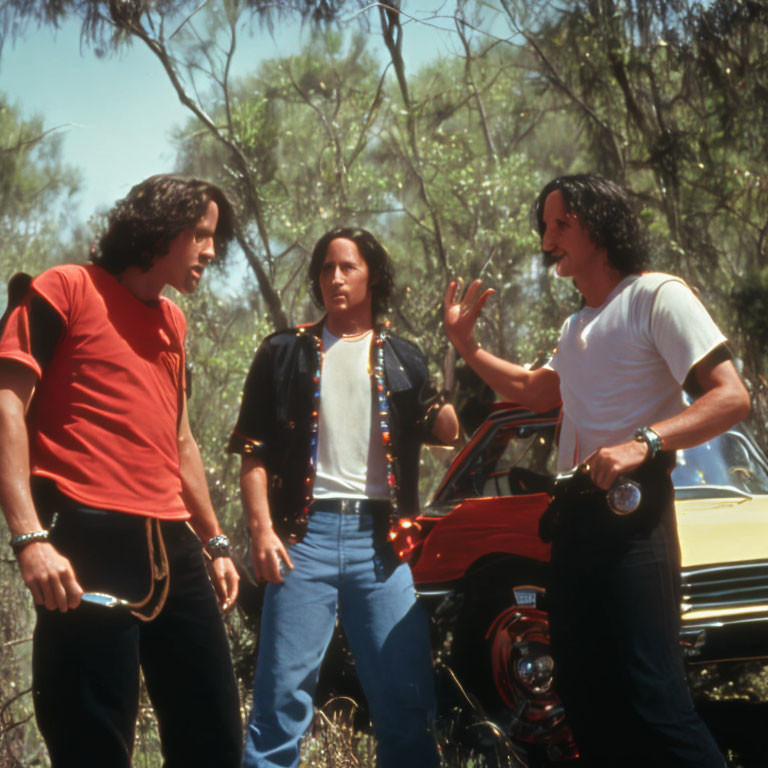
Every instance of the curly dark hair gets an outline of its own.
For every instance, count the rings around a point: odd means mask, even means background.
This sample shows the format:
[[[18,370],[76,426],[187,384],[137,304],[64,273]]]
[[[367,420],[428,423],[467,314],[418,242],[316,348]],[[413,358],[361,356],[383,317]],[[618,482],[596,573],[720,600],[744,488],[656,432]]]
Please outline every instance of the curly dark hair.
[[[531,211],[532,223],[542,238],[544,233],[543,213],[545,200],[552,191],[561,190],[567,212],[577,214],[595,244],[606,249],[609,263],[622,274],[631,274],[640,272],[647,268],[649,259],[645,239],[640,229],[638,220],[626,191],[614,182],[595,174],[579,174],[558,177],[551,181],[542,189]],[[547,267],[553,262],[545,252],[544,260]]]
[[[308,273],[312,294],[318,307],[324,308],[322,293],[320,288],[319,279],[329,244],[333,239],[342,238],[350,240],[356,244],[360,254],[368,266],[372,297],[372,313],[374,320],[382,317],[387,313],[391,296],[394,290],[394,268],[387,250],[369,231],[361,228],[339,227],[328,232],[319,239],[312,252]]]
[[[125,198],[118,201],[109,213],[107,229],[100,237],[91,255],[91,260],[112,274],[119,274],[129,267],[137,267],[144,271],[148,270],[156,258],[167,253],[172,240],[182,232],[193,227],[205,213],[210,201],[217,203],[219,215],[213,243],[218,257],[225,257],[227,246],[234,233],[234,213],[232,205],[223,191],[215,185],[203,180],[171,174],[159,174],[148,178],[133,187]]]

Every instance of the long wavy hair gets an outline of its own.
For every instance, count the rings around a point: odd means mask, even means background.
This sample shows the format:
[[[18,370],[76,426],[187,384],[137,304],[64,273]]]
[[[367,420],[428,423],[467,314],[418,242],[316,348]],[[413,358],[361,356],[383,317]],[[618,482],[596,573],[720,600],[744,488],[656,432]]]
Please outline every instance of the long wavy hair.
[[[113,274],[119,274],[129,267],[137,267],[144,271],[148,270],[156,258],[168,252],[171,242],[181,233],[195,226],[205,213],[210,201],[217,203],[219,214],[213,243],[218,257],[223,257],[234,234],[234,214],[232,205],[223,191],[215,185],[203,180],[171,174],[162,174],[152,176],[134,186],[125,198],[118,201],[108,214],[107,228],[98,240],[91,254],[91,261]]]
[[[640,272],[647,268],[649,259],[646,243],[627,191],[614,182],[595,174],[579,174],[556,177],[542,189],[532,209],[531,216],[533,224],[543,239],[544,232],[543,212],[545,201],[549,194],[558,189],[562,194],[567,212],[577,214],[596,246],[606,248],[609,264],[623,274],[631,274]],[[544,261],[548,267],[553,261],[545,252]]]
[[[379,319],[387,313],[394,288],[394,268],[387,250],[369,231],[361,228],[339,227],[328,232],[319,239],[312,252],[308,273],[309,281],[314,299],[318,307],[325,308],[319,281],[322,268],[330,241],[339,238],[351,240],[356,244],[360,254],[368,266],[372,300],[371,308],[374,321]]]

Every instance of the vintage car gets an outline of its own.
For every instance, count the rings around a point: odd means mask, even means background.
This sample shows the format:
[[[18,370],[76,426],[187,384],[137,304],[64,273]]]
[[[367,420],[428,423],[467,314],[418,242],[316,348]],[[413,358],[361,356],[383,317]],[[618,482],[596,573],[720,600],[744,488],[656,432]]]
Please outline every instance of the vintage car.
[[[545,586],[550,550],[538,535],[538,520],[547,505],[554,470],[557,411],[538,415],[509,404],[498,403],[451,465],[422,514],[398,532],[395,545],[410,563],[420,597],[427,605],[434,620],[439,660],[478,708],[512,740],[546,763],[564,762],[577,755],[552,680],[553,662],[549,652]],[[768,656],[768,461],[746,431],[739,426],[701,446],[678,452],[673,478],[682,555],[681,645],[690,664]]]

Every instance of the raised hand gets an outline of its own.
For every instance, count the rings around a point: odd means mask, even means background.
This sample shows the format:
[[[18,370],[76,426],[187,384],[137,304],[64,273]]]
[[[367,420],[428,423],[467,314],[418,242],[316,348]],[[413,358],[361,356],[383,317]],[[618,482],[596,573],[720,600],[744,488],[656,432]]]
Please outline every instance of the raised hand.
[[[489,296],[496,292],[492,289],[487,289],[481,293],[482,281],[477,279],[471,283],[460,301],[459,297],[463,281],[459,278],[450,282],[447,287],[444,298],[444,322],[447,335],[460,352],[472,348],[475,344],[473,337],[473,332],[478,318]]]

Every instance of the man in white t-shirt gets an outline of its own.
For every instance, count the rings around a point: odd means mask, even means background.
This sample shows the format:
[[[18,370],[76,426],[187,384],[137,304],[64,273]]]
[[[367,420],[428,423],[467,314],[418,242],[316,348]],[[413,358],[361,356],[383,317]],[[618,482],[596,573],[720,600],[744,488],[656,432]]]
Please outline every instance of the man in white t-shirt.
[[[562,277],[571,277],[584,299],[583,308],[565,321],[555,356],[549,366],[529,371],[482,350],[472,337],[475,323],[492,290],[481,291],[481,281],[474,281],[459,302],[457,282],[449,283],[445,300],[445,330],[463,358],[500,396],[540,412],[562,401],[563,413],[559,442],[559,468],[584,467],[597,487],[608,490],[620,475],[632,474],[641,480],[646,501],[642,513],[621,528],[589,502],[572,503],[560,512],[553,540],[551,585],[548,593],[551,635],[558,688],[586,765],[721,768],[726,765],[707,729],[692,707],[678,644],[679,606],[679,553],[670,472],[676,450],[701,444],[747,416],[750,399],[732,363],[722,335],[696,297],[679,277],[646,272],[646,254],[637,221],[624,189],[594,174],[553,179],[541,192],[532,211],[546,261]],[[683,399],[684,389],[697,396],[690,406]]]
[[[418,512],[417,484],[419,450],[423,442],[450,443],[457,438],[458,423],[452,406],[444,404],[431,385],[425,360],[419,348],[374,322],[386,311],[393,286],[392,269],[386,249],[365,229],[339,228],[328,233],[315,245],[308,273],[315,298],[327,313],[320,323],[271,334],[258,349],[246,381],[240,415],[230,442],[230,450],[242,454],[241,486],[251,537],[252,562],[257,578],[267,581],[254,686],[254,704],[246,735],[245,768],[291,768],[299,764],[299,740],[311,723],[319,667],[332,636],[338,611],[364,689],[378,742],[377,757],[380,768],[437,768],[439,759],[432,727],[435,705],[427,617],[416,600],[410,568],[398,560],[387,536],[391,524]]]

